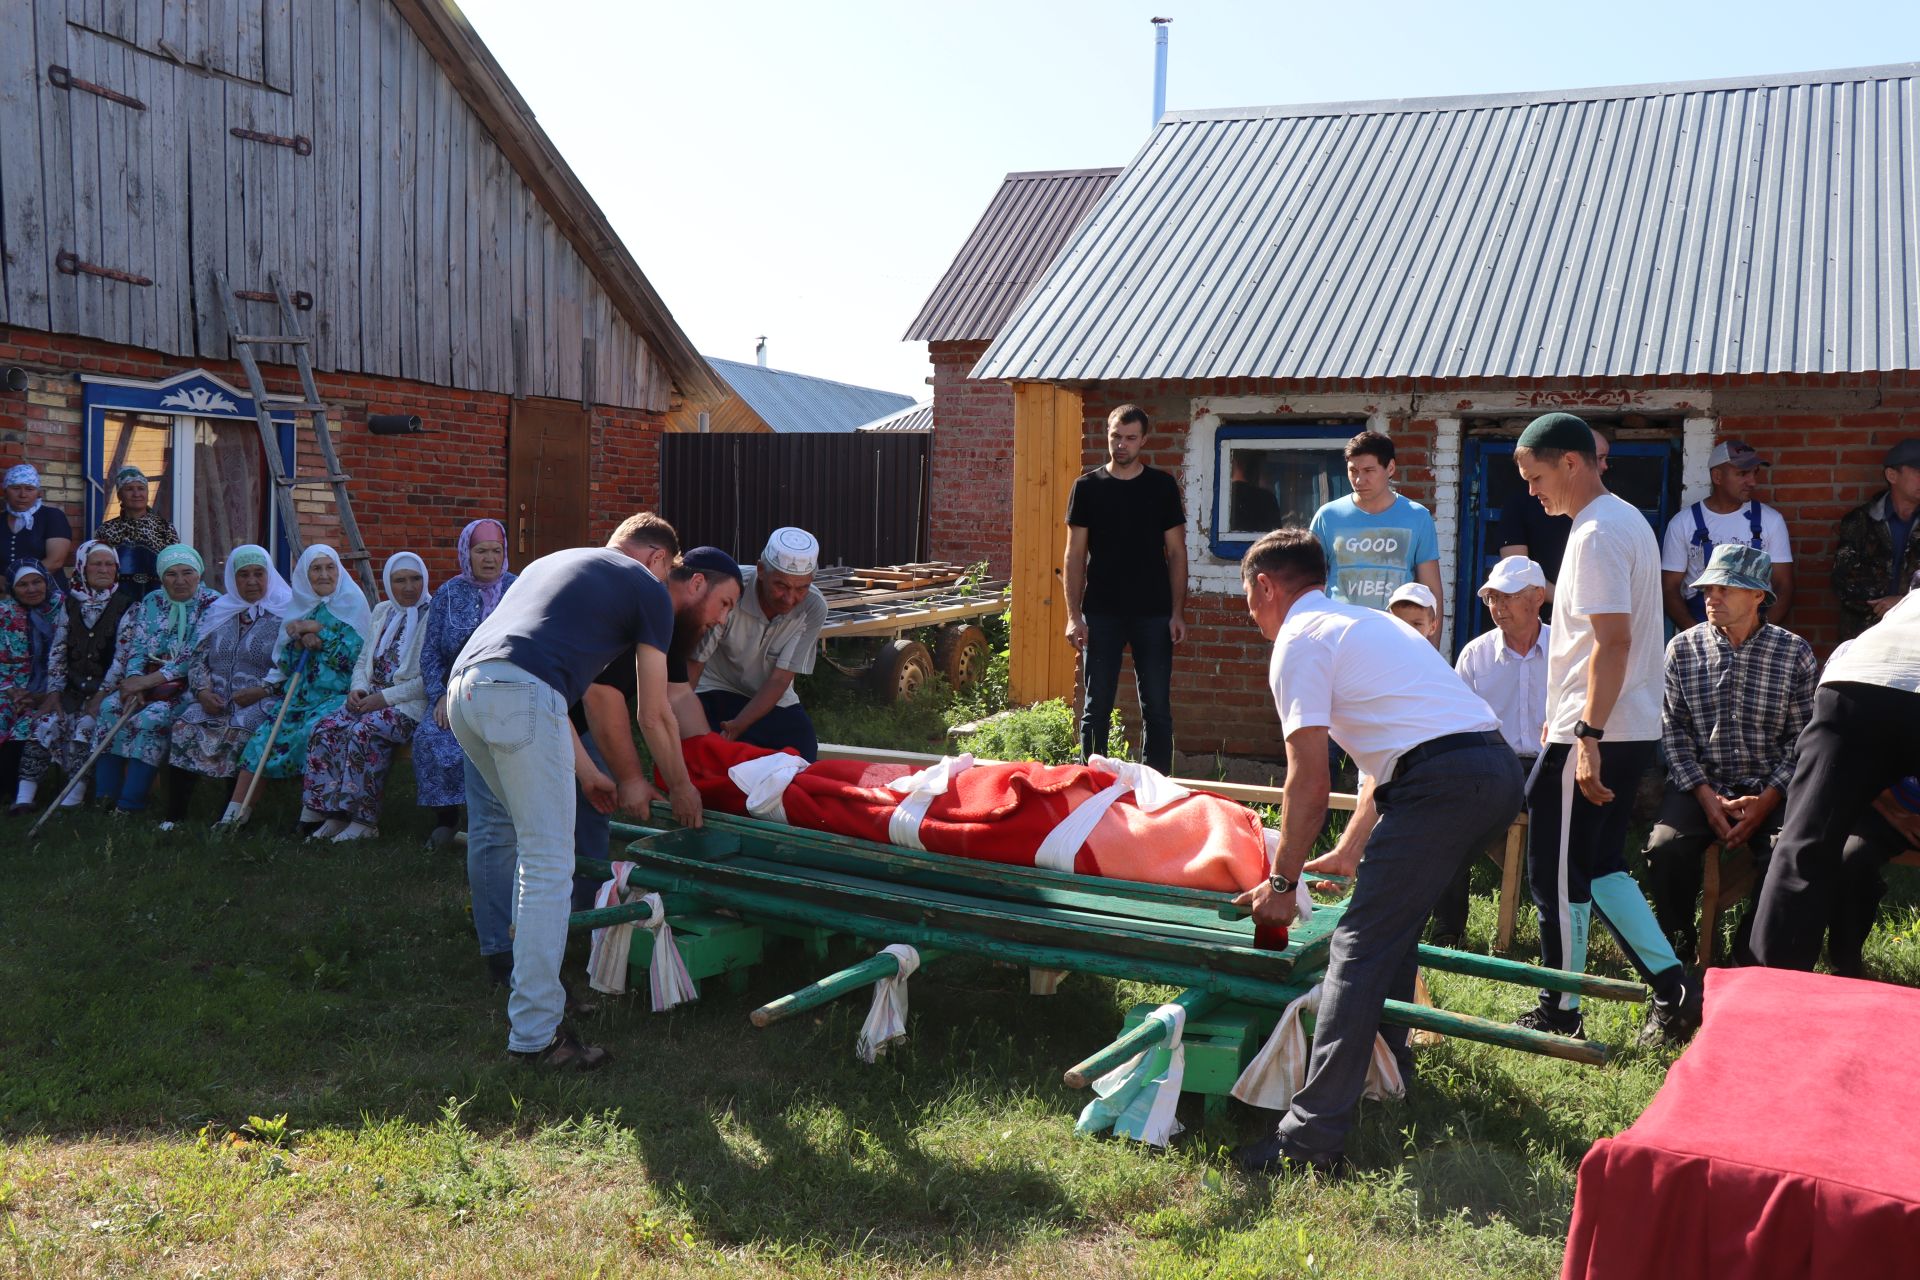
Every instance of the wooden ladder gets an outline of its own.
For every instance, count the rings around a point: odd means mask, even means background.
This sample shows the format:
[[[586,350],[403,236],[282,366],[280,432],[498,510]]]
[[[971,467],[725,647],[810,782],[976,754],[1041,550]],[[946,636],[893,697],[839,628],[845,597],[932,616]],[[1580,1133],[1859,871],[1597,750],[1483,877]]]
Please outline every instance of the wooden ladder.
[[[325,403],[320,398],[313,369],[310,338],[302,333],[296,311],[277,271],[269,274],[273,295],[232,292],[222,271],[214,270],[213,277],[223,307],[230,344],[245,373],[273,489],[274,502],[282,532],[296,558],[304,549],[294,492],[302,488],[331,485],[346,544],[342,556],[372,601],[379,599],[372,562],[352,509],[348,475],[341,470],[332,442]],[[292,458],[283,457],[273,413],[280,412],[307,416],[325,474],[305,477],[294,473],[299,455],[297,427]],[[267,391],[255,348],[289,349],[301,383],[301,398],[274,397]],[[277,302],[280,328],[276,333],[249,333],[241,322],[241,302],[248,301]]]

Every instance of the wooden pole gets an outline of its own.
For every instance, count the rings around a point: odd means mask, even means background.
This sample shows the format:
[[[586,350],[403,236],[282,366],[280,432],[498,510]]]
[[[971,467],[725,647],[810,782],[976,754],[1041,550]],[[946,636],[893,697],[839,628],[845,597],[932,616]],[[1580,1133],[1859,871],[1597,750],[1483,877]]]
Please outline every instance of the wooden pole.
[[[1153,1019],[1144,1019],[1102,1049],[1067,1070],[1062,1077],[1069,1088],[1085,1088],[1101,1076],[1164,1039],[1167,1030],[1163,1024]],[[1185,1009],[1188,1021],[1209,1014],[1225,1003],[1225,998],[1215,993],[1188,989],[1170,1002]],[[1304,988],[1295,995],[1304,993]]]
[[[306,673],[309,651],[303,651],[288,682],[288,686],[267,737],[257,766],[253,773],[234,825],[244,824],[250,817],[252,806],[269,758],[271,750],[285,716]]]
[[[99,758],[131,717],[146,705],[146,698],[135,696],[108,732],[102,736],[79,770],[69,775],[63,788],[29,831],[28,840],[33,839],[75,786],[83,781]]]
[[[1637,982],[1531,965],[1502,958],[1420,944],[1418,951],[1419,963],[1427,968],[1589,997],[1635,1003],[1647,1000],[1647,989]]]
[[[827,976],[797,991],[769,1002],[750,1013],[750,1022],[758,1029],[818,1007],[840,997],[899,974],[899,956],[881,952],[860,963]],[[929,948],[920,951],[921,968],[949,954],[942,950]]]

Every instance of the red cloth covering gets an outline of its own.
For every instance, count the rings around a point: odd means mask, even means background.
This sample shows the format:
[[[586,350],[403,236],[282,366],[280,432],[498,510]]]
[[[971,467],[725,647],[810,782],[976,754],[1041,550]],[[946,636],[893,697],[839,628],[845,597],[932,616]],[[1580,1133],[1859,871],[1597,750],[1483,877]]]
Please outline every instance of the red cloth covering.
[[[1920,1054],[1920,991],[1794,971],[1742,968],[1708,973],[1704,1028],[1674,1066],[1650,1107],[1626,1132],[1596,1143],[1582,1161],[1562,1278],[1685,1280],[1690,1277],[1864,1280],[1869,1276],[1920,1275],[1920,1136],[1909,1091]]]
[[[1147,814],[1125,796],[1111,806],[1075,856],[1077,874],[1230,892],[1248,889],[1268,876],[1268,862],[1259,815],[1232,801],[1196,793]],[[1113,774],[1079,765],[1053,766],[1028,762],[977,765],[956,775],[948,791],[933,800],[918,831],[924,849],[950,855],[1030,866],[1042,841],[1072,810],[1115,782]],[[901,797],[886,784],[915,771],[907,766],[824,760],[805,768],[784,791],[782,802],[789,824],[889,844],[889,821]],[[710,734],[683,741],[686,764],[707,808],[746,815],[745,797],[726,775],[732,765],[773,753]]]

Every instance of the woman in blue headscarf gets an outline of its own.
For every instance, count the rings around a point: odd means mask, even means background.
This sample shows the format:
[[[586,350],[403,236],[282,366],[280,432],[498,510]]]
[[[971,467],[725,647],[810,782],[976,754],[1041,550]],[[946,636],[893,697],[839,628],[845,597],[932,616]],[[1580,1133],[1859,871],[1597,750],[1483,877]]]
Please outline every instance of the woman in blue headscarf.
[[[119,812],[144,811],[154,778],[169,754],[171,727],[185,701],[177,694],[160,701],[152,696],[158,685],[184,681],[201,617],[219,596],[202,584],[203,562],[198,553],[184,544],[172,544],[157,554],[155,568],[163,588],[145,597],[135,609],[133,627],[102,684],[115,690],[103,702],[97,720],[99,733],[108,733],[126,707],[139,703],[139,709],[114,736],[96,768],[96,795],[100,802],[116,801]]]
[[[436,810],[436,823],[429,841],[436,846],[451,846],[457,833],[458,807],[465,803],[464,778],[465,756],[448,726],[445,698],[453,662],[472,633],[493,610],[516,577],[508,568],[505,525],[495,519],[479,519],[466,524],[457,539],[457,558],[461,572],[436,593],[427,621],[419,663],[427,709],[414,736],[413,749],[417,804]]]
[[[13,790],[9,817],[30,811],[39,783],[51,760],[51,747],[58,743],[61,725],[60,694],[65,684],[63,666],[65,621],[59,588],[43,565],[35,560],[17,560],[6,573],[11,594],[0,598],[0,797]]]

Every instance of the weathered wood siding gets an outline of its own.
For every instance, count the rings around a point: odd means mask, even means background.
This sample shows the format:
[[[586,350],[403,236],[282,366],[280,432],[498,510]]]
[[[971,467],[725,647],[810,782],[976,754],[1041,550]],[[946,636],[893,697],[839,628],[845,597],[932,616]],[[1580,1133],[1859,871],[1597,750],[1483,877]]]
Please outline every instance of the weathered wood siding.
[[[383,0],[0,0],[0,264],[0,322],[219,360],[229,355],[210,273],[223,268],[236,289],[266,289],[270,270],[314,299],[306,320],[319,368],[407,378],[448,386],[580,400],[584,388],[598,402],[664,412],[671,383],[652,351],[622,316],[401,15]],[[148,286],[59,271],[59,254],[149,279]],[[139,101],[144,109],[50,82],[49,66]],[[233,136],[233,128],[310,141],[311,153]],[[249,327],[270,332],[272,308],[249,303]]]

